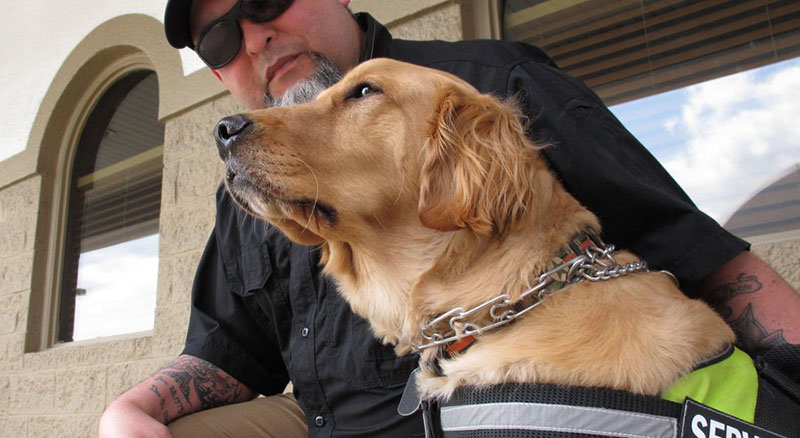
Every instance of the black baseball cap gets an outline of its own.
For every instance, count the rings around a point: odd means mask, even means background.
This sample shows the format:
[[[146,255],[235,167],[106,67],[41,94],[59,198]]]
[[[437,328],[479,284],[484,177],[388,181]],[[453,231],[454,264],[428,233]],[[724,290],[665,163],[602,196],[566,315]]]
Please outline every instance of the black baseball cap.
[[[165,33],[168,41],[174,48],[182,48],[187,47],[194,48],[190,33],[189,16],[192,0],[168,0],[165,11],[164,24]]]

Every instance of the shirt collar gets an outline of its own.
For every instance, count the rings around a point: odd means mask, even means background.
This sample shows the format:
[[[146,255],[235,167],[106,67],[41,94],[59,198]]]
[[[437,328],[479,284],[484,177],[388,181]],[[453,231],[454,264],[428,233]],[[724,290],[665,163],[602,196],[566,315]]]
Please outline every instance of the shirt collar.
[[[369,14],[364,12],[355,13],[354,17],[361,28],[365,33],[365,40],[364,49],[359,60],[359,63],[375,58],[384,57],[388,56],[390,44],[393,39],[389,31]]]

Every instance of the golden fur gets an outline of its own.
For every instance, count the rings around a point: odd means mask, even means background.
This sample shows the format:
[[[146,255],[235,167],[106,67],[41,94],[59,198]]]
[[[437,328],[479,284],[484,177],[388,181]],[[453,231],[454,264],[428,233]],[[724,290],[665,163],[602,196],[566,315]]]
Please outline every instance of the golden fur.
[[[457,306],[469,308],[507,291],[513,300],[527,289],[571,236],[589,227],[599,230],[598,219],[569,195],[552,175],[527,137],[515,106],[479,93],[468,84],[447,73],[384,59],[365,62],[310,104],[247,113],[254,126],[237,139],[227,160],[227,184],[236,201],[252,214],[272,222],[298,243],[322,246],[326,274],[333,276],[354,311],[369,320],[375,335],[403,355],[422,342],[420,327],[433,317]],[[615,388],[645,394],[658,394],[699,362],[719,352],[735,339],[731,330],[706,304],[686,298],[664,273],[637,273],[609,281],[579,283],[547,299],[543,304],[506,327],[484,333],[467,353],[441,363],[445,376],[424,372],[418,383],[424,397],[447,397],[460,385],[487,385],[505,382],[539,382]],[[632,254],[622,251],[617,256],[620,262],[636,260]],[[430,348],[422,353],[423,361],[434,353]]]

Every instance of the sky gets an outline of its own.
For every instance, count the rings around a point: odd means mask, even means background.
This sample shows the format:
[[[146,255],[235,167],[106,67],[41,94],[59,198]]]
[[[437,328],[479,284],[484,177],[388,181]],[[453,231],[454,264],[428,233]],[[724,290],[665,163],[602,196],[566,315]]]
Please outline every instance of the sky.
[[[633,134],[653,153],[699,207],[722,224],[746,201],[758,191],[793,170],[800,160],[800,58],[732,75],[610,108]]]

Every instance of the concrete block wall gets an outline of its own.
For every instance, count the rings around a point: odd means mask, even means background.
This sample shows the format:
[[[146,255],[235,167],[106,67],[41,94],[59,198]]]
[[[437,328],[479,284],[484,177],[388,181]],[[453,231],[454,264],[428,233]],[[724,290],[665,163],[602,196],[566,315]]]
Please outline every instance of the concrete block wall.
[[[23,417],[11,417],[14,412],[29,412],[39,404],[47,404],[54,396],[55,375],[37,375],[24,369],[23,355],[27,317],[27,304],[30,297],[33,260],[33,240],[35,232],[38,207],[36,201],[39,197],[41,178],[32,176],[0,190],[0,264],[0,414],[0,436],[15,436],[6,432],[25,429],[27,420]],[[27,383],[28,389],[22,389]],[[42,382],[36,381],[39,376]]]
[[[800,291],[800,235],[794,232],[792,236],[785,237],[783,241],[774,241],[752,244],[751,251],[765,261],[783,277],[795,290]]]

